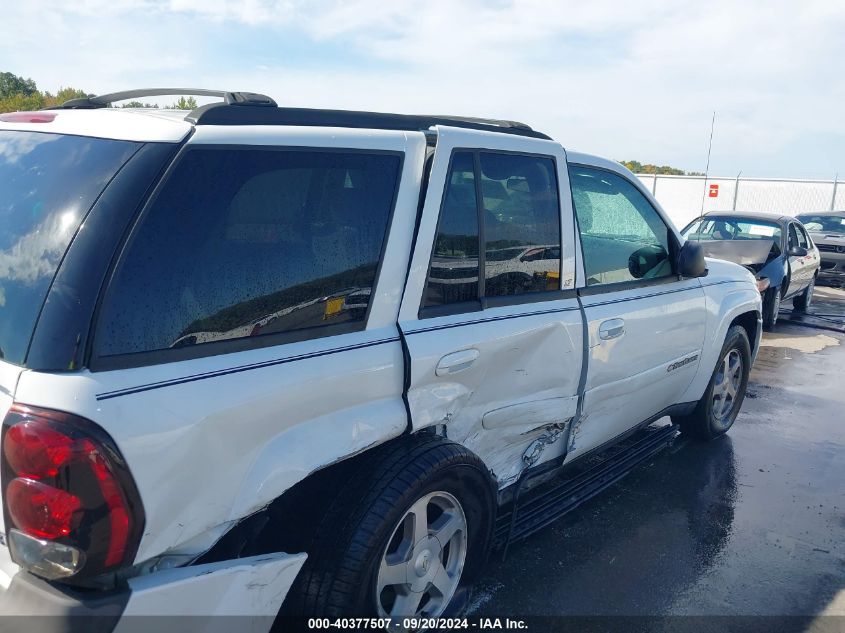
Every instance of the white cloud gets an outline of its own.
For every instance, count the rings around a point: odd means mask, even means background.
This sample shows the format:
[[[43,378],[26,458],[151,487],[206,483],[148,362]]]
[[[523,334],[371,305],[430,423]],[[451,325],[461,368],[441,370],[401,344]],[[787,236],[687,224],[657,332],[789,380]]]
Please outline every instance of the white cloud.
[[[7,249],[0,251],[0,284],[8,281],[32,284],[55,273],[59,259],[64,252],[69,241],[69,235],[77,226],[76,211],[68,211],[63,214],[53,214],[41,223],[31,232],[22,236]],[[5,287],[0,285],[0,307],[5,306],[6,300]]]
[[[232,87],[270,93],[281,103],[302,106],[452,113],[520,119],[548,132],[565,145],[616,157],[677,164],[688,169],[703,169],[712,110],[718,111],[712,163],[715,171],[825,177],[845,168],[845,122],[839,113],[845,96],[845,78],[838,62],[845,57],[845,4],[835,0],[700,3],[645,0],[637,3],[597,0],[591,2],[415,0],[390,3],[373,0],[328,1],[114,0],[38,1],[14,4],[3,11],[9,36],[0,47],[2,64],[52,90],[65,83],[100,92],[141,85],[192,85]],[[254,34],[262,43],[253,50],[229,53],[226,37],[247,39]],[[791,149],[811,138],[831,139],[816,151],[798,157]],[[284,42],[295,36],[301,49],[292,62]]]
[[[57,140],[60,137],[48,135],[42,135],[28,134],[26,135],[13,135],[0,138],[0,161],[10,164],[17,163],[20,158],[33,150],[37,146]]]

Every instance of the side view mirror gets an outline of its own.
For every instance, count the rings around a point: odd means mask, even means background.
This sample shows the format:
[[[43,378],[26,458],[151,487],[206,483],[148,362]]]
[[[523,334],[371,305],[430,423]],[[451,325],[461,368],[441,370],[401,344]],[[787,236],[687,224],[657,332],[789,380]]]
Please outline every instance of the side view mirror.
[[[687,241],[682,247],[678,255],[677,266],[677,271],[680,276],[689,278],[693,278],[706,276],[707,270],[703,250],[699,242],[695,241]]]
[[[808,249],[798,246],[793,246],[788,249],[787,254],[790,257],[805,257],[808,253]]]
[[[638,279],[644,278],[650,272],[657,268],[661,263],[667,259],[667,254],[662,246],[646,246],[635,251],[629,256],[628,265],[629,272],[633,278]]]

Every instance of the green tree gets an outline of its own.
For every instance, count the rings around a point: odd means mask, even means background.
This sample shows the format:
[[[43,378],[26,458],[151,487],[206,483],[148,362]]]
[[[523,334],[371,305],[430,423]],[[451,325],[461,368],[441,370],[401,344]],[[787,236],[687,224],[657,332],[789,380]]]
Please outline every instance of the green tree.
[[[76,99],[85,98],[89,95],[85,91],[68,87],[66,88],[60,88],[55,96],[45,91],[43,94],[43,107],[48,108],[59,106],[69,100]]]
[[[619,162],[631,171],[635,173],[642,174],[673,175],[685,175],[698,176],[703,174],[699,172],[687,172],[681,169],[665,165],[660,166],[648,163],[644,164],[635,160],[624,160]]]
[[[17,93],[4,98],[0,98],[0,113],[5,112],[28,111],[41,109],[43,106],[43,96],[37,92],[30,95],[26,95],[22,93]]]
[[[10,72],[0,72],[0,99],[4,99],[19,94],[29,97],[38,91],[35,82],[31,79],[26,79],[17,76]]]
[[[126,103],[121,104],[120,108],[156,108],[159,107],[155,104],[142,102],[133,100]]]
[[[190,110],[196,109],[198,106],[196,99],[193,97],[187,97],[182,96],[173,105],[169,106],[165,106],[165,109],[169,109]]]
[[[71,99],[87,97],[85,91],[69,87],[61,87],[55,95],[47,91],[42,92],[38,90],[34,81],[17,76],[9,72],[0,72],[0,112],[25,111],[56,107]]]

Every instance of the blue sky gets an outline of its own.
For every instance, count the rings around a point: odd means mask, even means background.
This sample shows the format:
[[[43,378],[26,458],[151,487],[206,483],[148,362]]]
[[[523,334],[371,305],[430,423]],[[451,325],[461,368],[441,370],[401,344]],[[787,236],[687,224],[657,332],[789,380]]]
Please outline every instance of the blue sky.
[[[31,0],[5,5],[0,26],[0,69],[33,78],[43,90],[69,85],[97,93],[144,86],[192,86],[265,92],[284,105],[424,113],[448,113],[522,120],[558,139],[566,147],[617,158],[674,165],[689,170],[704,171],[712,112],[717,111],[711,166],[713,175],[831,178],[837,172],[845,176],[845,3],[838,0],[748,2],[594,1],[587,2],[435,0],[386,3],[382,0],[313,1],[141,0]]]

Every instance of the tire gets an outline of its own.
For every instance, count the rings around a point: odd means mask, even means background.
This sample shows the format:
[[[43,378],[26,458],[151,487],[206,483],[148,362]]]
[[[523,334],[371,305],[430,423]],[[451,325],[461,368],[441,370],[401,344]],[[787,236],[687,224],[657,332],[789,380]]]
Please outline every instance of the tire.
[[[745,329],[735,324],[728,332],[706,390],[691,414],[684,416],[673,416],[673,421],[679,424],[682,433],[701,440],[711,440],[727,432],[735,420],[741,407],[746,392],[751,362],[751,354],[749,340]]]
[[[777,322],[781,303],[781,291],[780,287],[767,289],[763,302],[763,326],[766,331],[772,330]]]
[[[797,310],[806,312],[811,306],[814,292],[815,282],[816,280],[814,275],[809,284],[802,293],[793,299],[793,307]]]
[[[436,617],[446,611],[457,589],[483,566],[491,543],[495,508],[495,488],[482,461],[461,445],[430,435],[406,437],[373,450],[366,467],[345,482],[317,529],[307,559],[279,615],[286,617],[374,617],[407,616]],[[456,529],[444,547],[435,536],[447,532],[449,526]],[[419,598],[415,613],[403,613],[414,601]],[[413,579],[413,583],[393,583],[398,577]],[[417,523],[424,507],[426,524]]]

